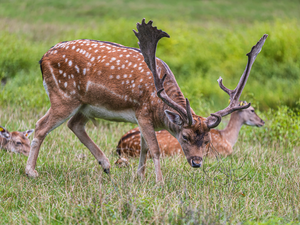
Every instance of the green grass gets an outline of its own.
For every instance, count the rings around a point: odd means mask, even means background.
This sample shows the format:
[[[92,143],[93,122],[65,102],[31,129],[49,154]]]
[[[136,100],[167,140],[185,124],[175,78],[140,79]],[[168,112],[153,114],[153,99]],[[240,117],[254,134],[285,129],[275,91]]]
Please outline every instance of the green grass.
[[[183,157],[165,158],[161,160],[165,186],[155,184],[155,175],[152,160],[147,161],[146,179],[142,181],[137,178],[136,173],[138,159],[130,159],[131,166],[127,168],[117,168],[112,164],[117,158],[115,151],[115,146],[119,139],[133,125],[118,123],[112,123],[102,121],[99,130],[89,122],[87,129],[90,136],[108,156],[112,165],[111,179],[106,175],[91,154],[79,141],[64,124],[48,135],[40,151],[37,167],[40,177],[36,179],[28,179],[24,172],[27,157],[0,151],[0,183],[0,213],[3,224],[35,224],[40,223],[55,224],[59,223],[68,224],[73,223],[90,224],[94,223],[109,224],[143,224],[150,223],[159,224],[164,223],[171,224],[226,223],[236,223],[241,222],[271,224],[266,221],[276,221],[283,223],[299,221],[300,202],[299,187],[299,170],[300,148],[281,146],[279,141],[272,142],[268,139],[264,139],[267,144],[247,139],[248,135],[242,134],[232,157],[218,160],[206,159],[204,165],[201,169],[191,169]],[[0,116],[9,129],[25,130],[46,111],[29,114],[9,107],[6,111],[0,110]],[[260,136],[259,132],[254,135],[258,140]],[[251,128],[257,131],[264,128]]]
[[[38,61],[50,47],[61,41],[85,38],[116,42],[128,46],[138,47],[137,40],[132,31],[142,18],[154,20],[154,25],[170,34],[171,38],[161,40],[156,54],[170,66],[185,96],[189,98],[193,108],[198,115],[206,116],[227,106],[228,96],[220,90],[216,81],[221,75],[226,86],[234,88],[246,65],[247,59],[245,55],[264,33],[270,34],[256,60],[241,99],[253,103],[259,114],[267,123],[263,128],[243,127],[233,156],[220,160],[206,159],[204,167],[198,170],[191,170],[184,157],[167,158],[161,159],[165,186],[156,185],[153,162],[149,160],[147,164],[146,179],[142,181],[136,177],[137,159],[130,159],[131,166],[124,169],[112,168],[111,180],[102,170],[93,157],[64,124],[49,134],[42,146],[36,167],[40,175],[39,179],[28,179],[24,173],[26,160],[23,156],[0,151],[0,224],[141,224],[211,224],[215,223],[276,224],[299,223],[300,217],[299,199],[300,119],[300,47],[299,15],[300,7],[298,1],[249,1],[182,1],[176,0],[152,1],[120,0],[104,1],[88,0],[83,3],[79,1],[0,0],[0,79],[4,85],[0,85],[0,124],[11,130],[26,130],[34,127],[36,122],[49,108],[50,103],[44,90]],[[98,129],[89,122],[87,129],[90,136],[108,156],[112,165],[116,158],[115,147],[120,137],[135,125],[101,121]]]

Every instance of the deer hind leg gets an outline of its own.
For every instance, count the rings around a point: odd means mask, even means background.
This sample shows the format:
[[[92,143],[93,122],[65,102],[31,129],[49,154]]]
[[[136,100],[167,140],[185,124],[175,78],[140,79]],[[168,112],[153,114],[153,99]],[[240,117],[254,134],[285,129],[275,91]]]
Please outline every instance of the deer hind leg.
[[[60,110],[61,107],[55,107],[55,109],[51,106],[47,113],[36,123],[35,132],[33,140],[31,144],[31,147],[26,167],[25,172],[29,177],[37,177],[38,173],[35,169],[40,147],[46,136],[46,135],[66,121],[69,118],[79,109],[75,107],[69,107],[69,109],[67,110]]]
[[[144,146],[149,146],[150,153],[154,163],[156,176],[156,181],[158,182],[162,182],[163,184],[163,178],[159,159],[160,155],[160,151],[156,136],[155,131],[152,125],[150,125],[147,119],[145,122],[143,120],[139,120],[139,125],[141,133],[141,136],[143,136],[141,144],[141,149],[139,165],[138,170],[138,175],[139,175],[143,178],[144,176],[146,159],[147,155],[147,148]],[[142,143],[145,141],[145,144]]]
[[[98,147],[90,138],[87,134],[85,130],[85,125],[88,121],[89,119],[84,115],[80,112],[79,112],[73,116],[68,122],[68,126],[74,133],[78,138],[91,152],[97,160],[104,170],[105,173],[109,173],[111,167],[108,159],[105,155]]]

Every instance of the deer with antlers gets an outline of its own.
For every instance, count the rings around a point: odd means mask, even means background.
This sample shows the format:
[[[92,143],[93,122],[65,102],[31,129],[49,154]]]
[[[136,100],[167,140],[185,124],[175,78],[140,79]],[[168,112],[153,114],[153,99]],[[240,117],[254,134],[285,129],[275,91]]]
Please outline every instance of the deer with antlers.
[[[0,149],[3,149],[10,152],[19,153],[24,155],[27,156],[29,155],[30,147],[30,140],[27,138],[33,133],[33,129],[22,132],[16,131],[10,132],[6,129],[4,127],[0,126]]]
[[[210,131],[211,139],[211,143],[207,145],[206,154],[212,156],[216,154],[220,154],[226,156],[231,155],[233,151],[232,149],[237,141],[239,132],[243,124],[244,125],[255,126],[260,127],[264,125],[264,121],[256,114],[254,109],[251,105],[249,108],[238,110],[230,114],[230,119],[227,125],[223,130],[211,129]],[[140,154],[140,131],[138,127],[131,130],[124,134],[118,143],[117,152],[120,158],[114,163],[118,165],[124,166],[128,165],[127,159],[122,157],[130,156],[131,157],[138,157]],[[156,131],[156,137],[158,141],[161,152],[161,156],[172,156],[178,154],[183,154],[181,147],[177,139],[172,136],[167,130]],[[249,104],[245,101],[241,101],[240,106]],[[217,152],[212,151],[216,150]]]
[[[70,118],[68,126],[85,146],[91,151],[106,173],[110,172],[110,163],[105,155],[89,137],[85,130],[85,125],[90,119],[99,118],[114,121],[124,121],[138,124],[141,132],[141,151],[138,169],[138,176],[144,177],[148,146],[154,163],[157,182],[163,182],[163,178],[159,159],[160,155],[159,146],[155,134],[155,130],[166,129],[179,141],[190,165],[196,168],[201,166],[203,154],[206,145],[210,140],[209,130],[217,126],[221,122],[221,117],[239,109],[247,108],[251,105],[242,106],[238,105],[239,98],[248,78],[252,64],[263,45],[268,35],[264,35],[248,55],[248,63],[245,71],[236,89],[232,91],[223,86],[221,77],[219,81],[220,87],[230,95],[231,101],[228,107],[206,118],[197,116],[190,107],[189,102],[182,94],[173,74],[165,62],[155,57],[157,43],[161,37],[169,37],[168,34],[152,26],[152,21],[146,24],[144,18],[142,23],[137,25],[138,32],[134,31],[139,41],[140,49],[128,47],[113,43],[93,40],[78,40],[59,43],[46,52],[40,61],[41,70],[43,75],[43,83],[51,103],[50,109],[37,123],[26,168],[26,174],[31,177],[39,176],[35,168],[40,147],[47,134]]]

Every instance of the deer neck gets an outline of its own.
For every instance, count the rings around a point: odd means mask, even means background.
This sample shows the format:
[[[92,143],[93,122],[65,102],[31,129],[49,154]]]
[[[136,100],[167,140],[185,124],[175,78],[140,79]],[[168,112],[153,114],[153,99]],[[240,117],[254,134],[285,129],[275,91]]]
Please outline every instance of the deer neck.
[[[220,131],[225,138],[231,145],[231,147],[233,147],[237,141],[238,139],[239,132],[243,124],[243,119],[238,116],[239,112],[237,111],[236,111],[231,114],[229,122],[225,128],[226,129],[224,129]]]

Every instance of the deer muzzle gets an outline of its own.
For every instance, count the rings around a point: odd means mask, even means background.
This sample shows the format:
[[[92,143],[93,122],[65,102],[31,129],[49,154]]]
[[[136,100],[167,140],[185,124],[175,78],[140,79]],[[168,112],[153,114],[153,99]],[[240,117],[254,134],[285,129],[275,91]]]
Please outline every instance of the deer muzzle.
[[[192,157],[191,157],[189,161],[190,165],[194,168],[198,168],[201,167],[203,159],[201,158],[203,157],[194,156]]]

